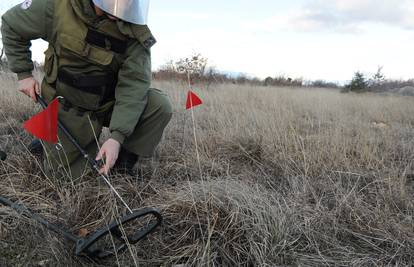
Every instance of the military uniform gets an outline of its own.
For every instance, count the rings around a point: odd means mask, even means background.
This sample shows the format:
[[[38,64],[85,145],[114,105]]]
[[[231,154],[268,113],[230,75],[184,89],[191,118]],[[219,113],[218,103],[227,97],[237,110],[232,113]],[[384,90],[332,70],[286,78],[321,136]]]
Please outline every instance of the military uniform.
[[[111,138],[116,140],[128,151],[141,156],[150,156],[159,142],[172,114],[171,104],[167,96],[159,90],[150,88],[151,78],[151,61],[150,48],[156,42],[147,26],[136,25],[119,20],[115,21],[96,15],[90,0],[27,0],[22,4],[14,7],[2,16],[2,39],[11,70],[17,74],[19,80],[31,77],[33,68],[30,50],[30,40],[41,38],[50,44],[45,54],[45,77],[42,83],[42,95],[49,103],[54,97],[62,96],[59,114],[60,119],[81,145],[93,156],[97,153],[97,139],[103,126],[109,127]],[[52,176],[54,171],[75,177],[79,176],[85,171],[86,162],[75,148],[63,134],[59,131],[59,140],[62,145],[61,150],[46,144],[45,170]]]

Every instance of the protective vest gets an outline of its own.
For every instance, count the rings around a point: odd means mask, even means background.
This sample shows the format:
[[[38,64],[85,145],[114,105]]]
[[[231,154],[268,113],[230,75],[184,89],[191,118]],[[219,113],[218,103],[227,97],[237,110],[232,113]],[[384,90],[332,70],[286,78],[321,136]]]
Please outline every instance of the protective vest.
[[[55,6],[53,32],[53,36],[45,55],[45,82],[56,90],[55,96],[64,96],[65,102],[85,110],[96,110],[104,104],[114,99],[114,93],[117,81],[117,75],[124,58],[127,47],[129,41],[138,40],[147,50],[156,42],[147,26],[127,24],[121,29],[118,23],[107,19],[98,21],[92,24],[89,18],[85,17],[76,0],[55,0]]]

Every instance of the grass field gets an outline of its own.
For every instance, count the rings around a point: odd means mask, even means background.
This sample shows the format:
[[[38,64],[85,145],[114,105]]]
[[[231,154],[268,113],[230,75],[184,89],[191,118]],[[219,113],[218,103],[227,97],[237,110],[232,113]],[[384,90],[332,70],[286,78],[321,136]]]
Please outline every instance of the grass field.
[[[175,108],[174,115],[154,158],[141,160],[139,164],[140,177],[113,177],[112,182],[132,207],[155,207],[161,210],[165,220],[161,228],[147,239],[118,256],[98,264],[87,259],[72,256],[72,246],[59,236],[49,232],[37,224],[4,207],[0,207],[0,266],[89,266],[93,265],[122,266],[169,266],[186,263],[190,266],[411,266],[414,261],[414,168],[411,163],[414,152],[414,98],[365,94],[342,94],[335,90],[282,88],[221,85],[194,88],[206,104],[194,109],[195,127],[192,122],[191,112],[184,110],[187,88],[183,85],[171,82],[154,82],[155,86],[169,93]],[[0,147],[9,153],[8,161],[0,162],[0,194],[22,202],[51,221],[66,226],[74,232],[92,231],[125,210],[116,201],[104,183],[94,176],[75,181],[71,179],[57,181],[50,177],[44,177],[38,161],[28,153],[24,145],[32,139],[21,129],[21,123],[39,109],[27,98],[15,92],[15,80],[3,74],[0,91]],[[193,133],[194,128],[197,138],[198,158]]]

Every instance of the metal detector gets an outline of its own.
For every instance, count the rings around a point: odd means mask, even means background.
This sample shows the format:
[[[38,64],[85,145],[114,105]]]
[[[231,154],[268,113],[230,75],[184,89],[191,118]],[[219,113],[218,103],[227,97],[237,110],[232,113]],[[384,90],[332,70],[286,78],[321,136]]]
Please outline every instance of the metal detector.
[[[135,244],[154,231],[162,222],[162,217],[159,211],[153,208],[147,208],[139,210],[132,210],[126,203],[110,182],[108,176],[104,174],[100,174],[101,178],[105,181],[118,198],[127,209],[129,213],[114,221],[102,228],[95,231],[82,238],[75,235],[67,229],[51,223],[39,215],[34,213],[18,201],[14,202],[0,195],[0,203],[13,209],[23,216],[30,218],[38,222],[44,226],[49,230],[62,235],[67,239],[75,244],[75,256],[86,256],[96,259],[101,259],[116,255],[126,249],[129,244]],[[80,152],[88,162],[93,169],[99,172],[99,164],[94,158],[90,157],[84,149],[77,142],[60,120],[58,120],[58,127],[70,141]],[[44,109],[48,106],[43,98],[37,95],[37,99]],[[138,229],[134,229],[133,223],[140,222],[146,225]],[[7,157],[6,152],[0,151],[0,158],[3,162]],[[124,229],[128,227],[132,229],[131,233],[127,233]],[[133,226],[129,227],[130,223]],[[115,237],[115,241],[112,237]]]

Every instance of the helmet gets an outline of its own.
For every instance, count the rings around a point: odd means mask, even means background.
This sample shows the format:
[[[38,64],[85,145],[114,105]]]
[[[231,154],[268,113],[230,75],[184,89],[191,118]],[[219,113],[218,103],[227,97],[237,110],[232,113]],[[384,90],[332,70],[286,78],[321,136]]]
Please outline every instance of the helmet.
[[[149,0],[93,0],[93,3],[107,13],[120,19],[134,24],[145,25],[147,24],[148,13],[149,7]]]

